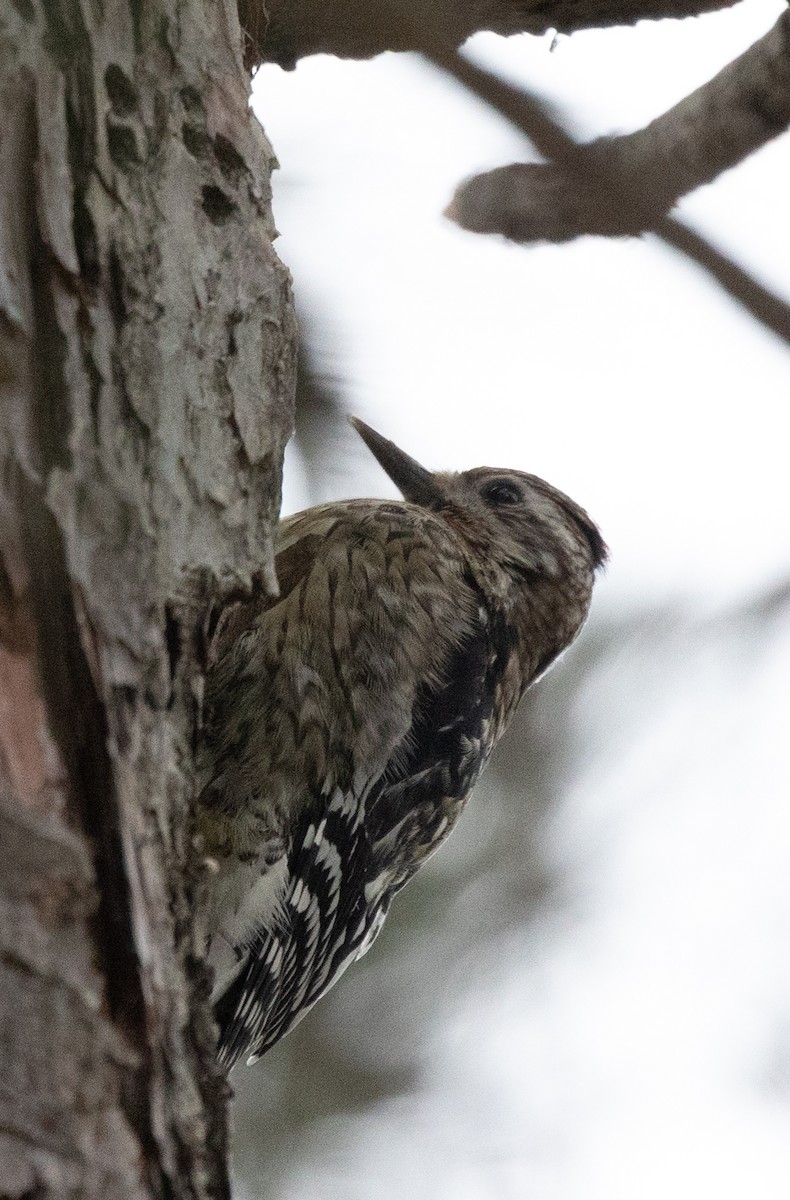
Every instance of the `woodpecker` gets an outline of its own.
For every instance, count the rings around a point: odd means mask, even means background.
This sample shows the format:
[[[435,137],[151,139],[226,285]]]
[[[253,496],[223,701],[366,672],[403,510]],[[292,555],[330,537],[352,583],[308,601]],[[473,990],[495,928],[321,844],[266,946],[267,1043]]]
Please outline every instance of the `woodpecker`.
[[[351,421],[404,500],[357,499],[314,507],[281,521],[276,556],[280,595],[238,599],[222,608],[211,639],[198,818],[207,854],[216,864],[207,904],[208,957],[215,970],[214,1007],[220,1030],[218,1056],[229,1070],[242,1056],[253,1062],[284,1036],[373,943],[397,893],[447,837],[525,690],[573,640],[587,616],[595,572],[606,561],[607,549],[595,524],[574,501],[533,474],[483,467],[459,473],[432,473],[359,419]]]

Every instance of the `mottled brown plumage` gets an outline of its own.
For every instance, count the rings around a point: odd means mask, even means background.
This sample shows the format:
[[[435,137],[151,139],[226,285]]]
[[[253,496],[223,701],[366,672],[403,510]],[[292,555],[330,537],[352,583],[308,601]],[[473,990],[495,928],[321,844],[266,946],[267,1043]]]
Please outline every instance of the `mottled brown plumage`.
[[[403,494],[406,502],[354,500],[315,507],[281,522],[277,559],[280,596],[229,605],[218,623],[212,646],[200,820],[208,851],[219,863],[208,910],[212,960],[217,970],[216,1010],[221,1030],[220,1057],[230,1067],[244,1054],[256,1058],[283,1036],[377,935],[392,898],[451,831],[485,762],[529,683],[571,642],[587,615],[595,570],[606,558],[602,536],[581,508],[542,480],[519,472],[482,468],[458,474],[432,474],[361,422],[354,422],[362,437]]]

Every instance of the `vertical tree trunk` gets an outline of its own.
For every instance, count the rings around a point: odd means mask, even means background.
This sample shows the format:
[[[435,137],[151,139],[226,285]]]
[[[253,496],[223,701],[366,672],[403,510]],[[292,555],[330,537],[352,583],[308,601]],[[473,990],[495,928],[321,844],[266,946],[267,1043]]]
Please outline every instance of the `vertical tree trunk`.
[[[0,1197],[205,1197],[226,1195],[224,1084],[214,1067],[199,940],[191,921],[203,866],[190,829],[191,758],[200,705],[199,607],[180,604],[181,578],[199,568],[271,571],[271,532],[277,517],[282,450],[293,419],[294,327],[288,276],[272,250],[269,179],[273,155],[250,113],[233,0],[6,0],[0,31],[0,902]]]

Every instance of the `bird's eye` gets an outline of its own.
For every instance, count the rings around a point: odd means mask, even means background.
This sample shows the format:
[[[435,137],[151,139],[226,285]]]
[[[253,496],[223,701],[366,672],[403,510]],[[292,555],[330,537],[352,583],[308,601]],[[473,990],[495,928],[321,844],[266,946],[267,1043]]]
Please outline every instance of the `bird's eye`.
[[[520,503],[523,499],[523,491],[517,482],[513,480],[497,480],[486,485],[482,492],[482,496],[486,503],[492,507],[501,507]]]

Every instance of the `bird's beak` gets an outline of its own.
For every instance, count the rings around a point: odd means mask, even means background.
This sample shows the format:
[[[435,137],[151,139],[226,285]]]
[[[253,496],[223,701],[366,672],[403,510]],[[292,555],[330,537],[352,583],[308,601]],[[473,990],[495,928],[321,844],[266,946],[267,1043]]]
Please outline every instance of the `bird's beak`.
[[[377,432],[358,418],[351,415],[350,421],[383,469],[399,489],[405,500],[423,507],[435,509],[441,506],[444,496],[437,477],[404,452],[394,443]]]

